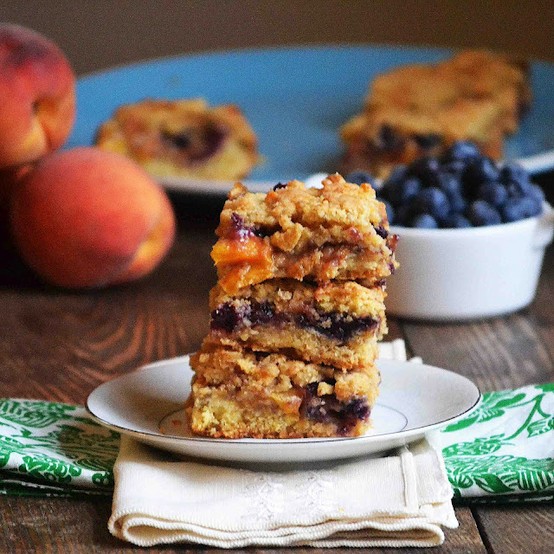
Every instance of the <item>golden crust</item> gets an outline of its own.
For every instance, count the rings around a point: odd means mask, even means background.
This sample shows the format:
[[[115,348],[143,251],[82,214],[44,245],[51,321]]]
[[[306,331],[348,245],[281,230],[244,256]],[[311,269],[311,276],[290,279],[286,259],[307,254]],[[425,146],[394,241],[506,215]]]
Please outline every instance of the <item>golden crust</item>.
[[[376,282],[389,276],[397,266],[393,255],[397,238],[389,234],[389,226],[384,205],[376,199],[375,192],[369,184],[357,185],[346,182],[340,175],[336,174],[323,179],[322,188],[309,188],[299,181],[291,181],[287,185],[267,193],[251,193],[239,182],[231,191],[222,211],[219,225],[216,231],[219,238],[211,253],[217,268],[220,284],[228,293],[235,294],[240,288],[275,278],[309,279],[324,281],[333,279],[348,280],[366,279]]]
[[[292,229],[302,228],[303,232],[299,241],[307,240],[304,235],[319,232],[323,241],[333,240],[343,242],[349,238],[345,234],[345,230],[351,229],[368,236],[375,235],[375,226],[388,225],[384,205],[376,199],[375,191],[369,184],[357,185],[348,183],[338,174],[332,174],[322,181],[322,188],[312,188],[297,180],[293,180],[283,187],[266,193],[250,193],[242,184],[237,184],[230,193],[221,215],[221,222],[216,232],[220,236],[224,236],[228,231],[234,213],[240,215],[246,225],[274,228],[279,232],[273,241],[279,241],[280,237]],[[292,249],[296,244],[287,244],[282,249]]]
[[[379,317],[384,315],[384,302],[386,295],[384,287],[375,287],[369,288],[353,281],[329,281],[320,284],[281,279],[267,281],[250,287],[245,287],[233,295],[228,294],[217,284],[210,293],[210,309],[214,310],[222,304],[242,299],[253,300],[260,303],[269,300],[279,312],[288,311],[292,313],[300,312],[308,306],[321,312],[332,312],[347,313],[354,317],[365,317],[372,316]]]
[[[234,180],[245,177],[259,161],[256,135],[238,106],[232,104],[210,107],[203,99],[181,100],[162,100],[148,99],[140,102],[120,106],[109,120],[103,123],[98,129],[95,142],[99,148],[120,153],[133,159],[154,175],[161,177],[171,176],[210,179]]]

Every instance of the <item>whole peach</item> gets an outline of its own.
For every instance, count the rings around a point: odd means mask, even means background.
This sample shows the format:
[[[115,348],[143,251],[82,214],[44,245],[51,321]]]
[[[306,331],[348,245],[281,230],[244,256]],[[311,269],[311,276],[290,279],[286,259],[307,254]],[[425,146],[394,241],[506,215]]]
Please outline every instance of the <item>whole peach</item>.
[[[0,168],[22,164],[38,160],[42,156],[59,148],[67,139],[72,129],[75,117],[75,75],[66,57],[56,44],[39,33],[18,25],[0,23]]]
[[[147,274],[156,267],[171,247],[175,233],[175,218],[172,206],[164,190],[134,162],[119,154],[104,152],[91,146],[53,153],[45,157],[25,176],[13,192],[11,206],[11,229],[14,241],[24,261],[46,281],[54,285],[71,288],[98,287],[135,280]]]

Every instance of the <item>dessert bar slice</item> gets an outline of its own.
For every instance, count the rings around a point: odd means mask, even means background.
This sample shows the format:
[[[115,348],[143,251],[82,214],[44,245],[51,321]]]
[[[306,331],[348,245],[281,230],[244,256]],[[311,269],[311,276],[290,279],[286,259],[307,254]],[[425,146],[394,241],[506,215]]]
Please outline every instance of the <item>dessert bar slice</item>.
[[[382,178],[386,177],[394,165],[407,164],[421,156],[438,156],[456,140],[469,140],[476,143],[484,154],[496,159],[502,156],[505,136],[516,131],[521,116],[532,101],[526,65],[519,60],[484,50],[468,50],[438,64],[415,64],[396,68],[375,78],[366,97],[364,110],[342,126],[340,133],[346,148],[342,169],[346,172],[362,168]]]
[[[153,175],[160,177],[181,177],[203,179],[235,180],[246,176],[259,160],[256,135],[237,105],[224,105],[211,107],[202,99],[169,101],[149,99],[144,101],[119,107],[111,119],[102,124],[97,133],[96,142],[98,147],[123,154],[132,158]]]
[[[528,110],[532,100],[532,92],[530,84],[528,63],[522,59],[485,50],[466,50],[459,53],[452,58],[450,63],[445,63],[447,69],[455,73],[465,96],[476,98],[492,98],[503,110],[502,127],[506,132],[511,133],[516,131],[522,115]]]
[[[211,321],[209,334],[206,340],[212,343],[234,347],[247,347],[255,351],[284,352],[311,362],[331,365],[343,369],[362,369],[374,363],[378,353],[377,341],[381,339],[386,330],[385,308],[384,304],[385,294],[383,287],[368,288],[351,281],[333,281],[319,284],[280,279],[268,281],[240,289],[236,295],[229,295],[219,285],[213,288],[210,295]]]
[[[529,83],[527,64],[520,60],[501,54],[485,50],[465,50],[440,63],[434,64],[416,64],[400,67],[377,76],[372,83],[365,101],[365,108],[369,110],[376,107],[384,107],[400,109],[408,112],[431,113],[447,109],[461,99],[479,102],[483,100],[491,101],[498,107],[500,114],[499,122],[504,131],[509,132],[515,131],[521,115],[528,107],[531,101],[531,91]]]
[[[377,284],[391,274],[397,266],[393,256],[397,237],[390,234],[384,205],[376,199],[374,191],[368,183],[360,186],[346,182],[339,174],[325,178],[320,189],[306,187],[300,180],[277,185],[269,193],[250,193],[242,184],[236,184],[231,191],[222,211],[219,225],[216,231],[219,238],[212,251],[212,256],[217,268],[220,286],[229,294],[234,294],[241,288],[275,278],[289,278],[299,280],[325,281],[333,279],[344,280],[366,280]]]
[[[192,385],[192,395],[187,408],[193,432],[212,437],[294,438],[303,437],[358,436],[369,427],[369,417],[378,393],[379,373],[374,364],[357,372],[344,372],[328,365],[316,364],[274,353],[269,354],[239,349],[208,346],[191,357],[191,364],[195,372]]]
[[[499,123],[502,111],[498,105],[489,100],[476,101],[460,99],[445,109],[432,112],[405,111],[394,107],[376,107],[351,118],[341,129],[341,136],[347,147],[342,163],[342,169],[346,172],[361,170],[367,171],[379,178],[385,179],[394,167],[400,164],[407,165],[416,159],[425,156],[440,156],[457,140],[469,140],[477,145],[483,154],[495,159],[501,157],[503,149],[504,132]]]

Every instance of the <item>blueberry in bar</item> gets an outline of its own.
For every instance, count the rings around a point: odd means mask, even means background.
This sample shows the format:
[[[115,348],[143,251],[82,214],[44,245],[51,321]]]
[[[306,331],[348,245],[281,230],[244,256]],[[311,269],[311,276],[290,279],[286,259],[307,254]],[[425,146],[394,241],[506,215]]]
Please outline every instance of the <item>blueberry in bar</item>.
[[[238,106],[232,104],[210,107],[203,99],[181,100],[162,100],[148,99],[140,102],[120,106],[109,120],[103,123],[97,131],[95,142],[99,148],[120,153],[132,158],[154,176],[223,180],[232,180],[244,178],[259,161],[256,135]]]
[[[383,286],[368,288],[354,281],[330,281],[320,284],[284,279],[268,281],[240,289],[236,295],[229,295],[219,286],[214,287],[210,294],[211,321],[209,334],[206,340],[212,344],[241,348],[246,347],[257,352],[286,352],[310,362],[326,364],[343,369],[362,369],[373,364],[378,354],[377,342],[387,331],[384,302],[386,294]]]
[[[358,436],[369,427],[371,410],[377,396],[380,377],[379,372],[373,364],[362,370],[346,372],[327,365],[314,363],[276,353],[267,353],[217,346],[205,348],[191,357],[191,364],[195,372],[192,384],[192,395],[188,403],[187,409],[193,432],[210,437],[241,438],[284,438]]]
[[[342,169],[345,174],[355,170],[365,170],[380,178],[386,178],[395,165],[410,163],[421,156],[439,156],[456,141],[473,141],[484,155],[497,159],[502,158],[504,138],[516,131],[522,115],[531,103],[531,92],[526,64],[508,56],[484,50],[466,50],[438,64],[416,64],[399,67],[377,76],[371,84],[361,112],[354,116],[341,127],[340,134],[345,147]]]
[[[331,280],[364,280],[374,283],[380,282],[394,272],[396,265],[394,255],[396,236],[390,234],[385,207],[376,197],[374,189],[367,183],[359,186],[345,181],[338,173],[323,179],[322,188],[309,188],[297,180],[278,185],[267,194],[250,192],[239,182],[233,187],[223,208],[217,230],[218,240],[211,252],[218,272],[219,284],[227,293],[234,294],[241,288],[272,279],[283,278],[321,282]]]

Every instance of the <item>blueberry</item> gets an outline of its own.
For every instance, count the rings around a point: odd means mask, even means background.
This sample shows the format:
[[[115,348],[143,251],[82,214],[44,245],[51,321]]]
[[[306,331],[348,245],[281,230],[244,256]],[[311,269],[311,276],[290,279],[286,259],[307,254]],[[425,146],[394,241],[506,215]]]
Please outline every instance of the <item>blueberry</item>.
[[[391,203],[396,206],[402,205],[411,201],[411,199],[417,195],[421,188],[421,183],[416,177],[410,177],[405,179],[386,182],[383,188],[387,192],[386,196]]]
[[[395,208],[395,218],[394,220],[396,225],[405,226],[409,226],[409,223],[413,216],[415,211],[412,204],[404,204]]]
[[[430,150],[437,146],[441,143],[441,136],[437,134],[433,133],[429,133],[427,134],[414,134],[413,138],[417,145],[423,150]]]
[[[391,172],[388,177],[384,180],[381,187],[379,191],[380,196],[385,199],[390,200],[390,191],[393,190],[402,183],[406,176],[406,170],[405,166],[396,166]]]
[[[425,213],[429,214],[438,220],[444,219],[450,211],[450,204],[446,195],[441,189],[434,187],[430,187],[421,190],[414,199],[414,205],[416,210],[420,213]]]
[[[452,212],[460,213],[464,213],[467,207],[467,202],[461,192],[455,193],[449,196],[448,197],[450,203],[450,207]]]
[[[167,131],[162,131],[162,138],[167,141],[173,144],[176,148],[180,149],[184,149],[189,148],[192,143],[192,138],[189,132],[185,131],[179,132],[174,134]]]
[[[249,318],[252,325],[259,325],[266,324],[270,322],[274,319],[275,315],[275,309],[273,305],[267,301],[262,302],[252,302],[250,308]]]
[[[534,217],[541,214],[543,210],[542,202],[537,199],[532,197],[533,196],[528,196],[526,201],[527,207],[527,217]]]
[[[477,194],[478,198],[486,201],[497,208],[501,207],[506,201],[508,197],[508,193],[505,187],[500,182],[488,181],[480,185]]]
[[[218,150],[225,139],[226,133],[223,129],[213,125],[209,125],[200,132],[192,132],[188,130],[175,133],[167,131],[162,131],[162,138],[180,150],[186,151],[187,158],[197,161],[205,159],[211,156]]]
[[[358,420],[364,420],[368,419],[370,415],[371,409],[367,401],[361,398],[355,398],[349,402],[344,409],[344,416],[352,417]]]
[[[443,163],[441,167],[442,172],[445,173],[450,174],[459,178],[462,174],[467,164],[466,160],[454,160],[448,161]]]
[[[463,215],[461,213],[451,212],[445,219],[442,223],[442,226],[446,228],[468,228],[472,227],[471,222]]]
[[[403,165],[399,165],[394,167],[384,183],[391,183],[399,181],[404,179],[407,175],[407,167]]]
[[[405,139],[391,126],[387,124],[383,124],[380,129],[376,141],[376,147],[382,150],[387,152],[391,152],[403,148],[405,143]]]
[[[511,182],[506,185],[509,197],[514,198],[523,197],[527,195],[530,195],[531,191],[531,183],[519,182]]]
[[[542,205],[545,199],[545,195],[542,189],[539,185],[533,184],[532,184],[528,194],[538,202]]]
[[[361,170],[353,171],[346,175],[345,180],[350,183],[360,185],[364,183],[369,183],[373,188],[375,185],[375,178],[368,172]]]
[[[529,181],[529,173],[521,165],[514,162],[508,162],[501,168],[500,173],[500,177],[503,182],[516,181]]]
[[[450,203],[450,209],[455,212],[462,212],[466,206],[466,202],[463,196],[461,184],[458,177],[449,173],[441,173],[440,178],[440,184],[439,188],[445,193]]]
[[[476,145],[470,142],[466,141],[457,141],[447,150],[444,156],[444,161],[453,161],[458,160],[465,161],[470,159],[480,157],[480,152]]]
[[[542,208],[542,204],[536,199],[530,196],[526,196],[524,197],[508,199],[502,209],[502,218],[504,222],[512,222],[541,214]]]
[[[458,193],[461,191],[461,185],[459,177],[453,174],[447,172],[443,172],[439,174],[439,188],[444,191],[448,195]]]
[[[506,203],[502,210],[502,218],[504,222],[512,222],[520,220],[525,218],[524,212],[524,208],[523,203],[521,198],[510,198]]]
[[[230,333],[234,331],[244,320],[244,314],[230,303],[224,303],[211,312],[211,316],[210,327],[214,330],[223,330]]]
[[[253,228],[246,225],[243,218],[237,213],[233,212],[231,215],[231,223],[232,235],[238,240],[243,240],[247,239],[251,237],[255,234]]]
[[[479,198],[479,187],[483,182],[494,181],[498,180],[499,174],[498,170],[493,162],[487,158],[483,158],[479,159],[476,159],[467,164],[461,178],[464,194],[468,200],[474,200]]]
[[[507,163],[500,171],[499,177],[501,181],[506,187],[511,197],[523,196],[530,193],[532,185],[528,172],[521,166],[515,163]]]
[[[403,184],[402,197],[405,202],[409,201],[417,195],[421,189],[421,181],[413,177],[405,180]]]
[[[411,226],[415,228],[426,229],[434,229],[438,228],[438,224],[436,220],[432,215],[424,213],[425,214],[420,214],[415,217],[411,222]]]
[[[409,165],[408,170],[409,174],[420,179],[424,186],[439,186],[439,178],[440,166],[439,162],[436,158],[424,157],[416,160]]]
[[[464,179],[466,179],[479,183],[487,181],[496,181],[499,177],[499,170],[494,161],[486,157],[479,157],[481,158],[476,158],[469,162],[464,172]]]
[[[502,221],[500,214],[496,208],[484,200],[474,200],[469,206],[467,212],[467,216],[470,222],[475,226],[482,226],[495,225],[501,223]]]

